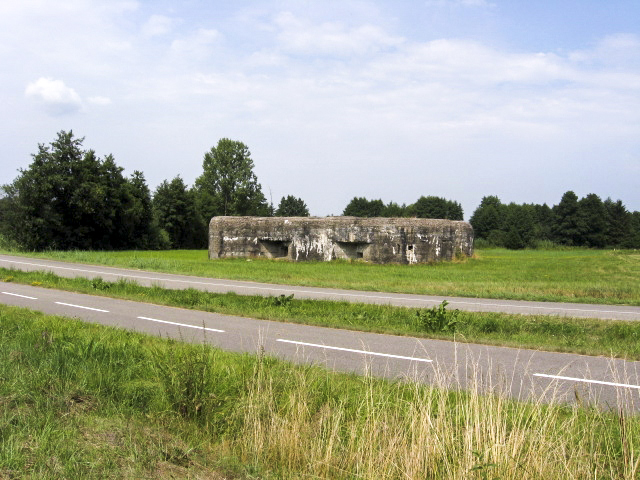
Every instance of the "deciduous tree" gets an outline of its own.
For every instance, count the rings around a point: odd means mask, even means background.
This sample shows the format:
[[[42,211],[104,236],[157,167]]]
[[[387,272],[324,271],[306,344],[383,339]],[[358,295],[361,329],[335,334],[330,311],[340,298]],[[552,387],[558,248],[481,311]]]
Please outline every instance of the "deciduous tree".
[[[407,208],[406,204],[400,205],[394,202],[389,202],[384,208],[382,216],[390,218],[402,217],[406,217],[408,215]]]
[[[504,221],[505,217],[504,212],[504,206],[498,197],[493,195],[483,197],[480,204],[476,209],[470,218],[470,222],[474,230],[475,237],[487,240],[494,238],[498,235],[502,235]]]
[[[241,142],[223,138],[204,155],[203,166],[203,173],[196,179],[195,186],[198,210],[204,221],[208,222],[211,217],[222,215],[242,215],[265,216],[269,214],[269,206],[254,172],[254,164],[248,147]]]
[[[454,220],[463,220],[463,210],[461,205],[457,202],[434,196],[421,196],[415,203],[408,207],[408,208],[411,213],[419,218],[445,219]]]
[[[364,197],[354,197],[345,208],[343,212],[343,216],[368,217],[382,217],[385,210],[385,206],[381,199],[375,200],[369,200]]]
[[[305,202],[300,198],[290,195],[286,197],[282,197],[278,206],[275,212],[275,216],[290,217],[297,216],[301,216],[305,217],[309,216],[309,211]]]
[[[158,227],[164,232],[166,247],[175,249],[186,248],[205,248],[207,243],[207,225],[203,223],[196,210],[193,190],[189,190],[180,176],[176,176],[170,183],[166,179],[157,187],[153,197],[153,211]]]
[[[511,203],[505,207],[505,223],[508,227],[504,236],[504,247],[511,249],[521,249],[534,246],[535,242],[534,232],[535,222],[535,211],[532,205],[525,204],[521,205]]]

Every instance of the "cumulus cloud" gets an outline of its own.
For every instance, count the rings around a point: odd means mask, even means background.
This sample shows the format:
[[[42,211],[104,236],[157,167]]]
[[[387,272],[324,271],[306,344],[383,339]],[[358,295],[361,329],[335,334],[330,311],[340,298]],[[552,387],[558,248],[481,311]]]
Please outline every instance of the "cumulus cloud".
[[[82,101],[80,97],[73,88],[67,87],[63,81],[42,77],[34,82],[28,84],[25,91],[26,96],[39,102],[50,114],[57,115],[71,114],[81,109],[82,105]]]
[[[572,80],[575,76],[573,69],[557,55],[546,53],[515,53],[503,52],[472,41],[452,39],[442,39],[409,45],[393,56],[388,56],[376,61],[378,75],[393,75],[411,81],[441,82],[450,85],[456,85],[465,90],[473,89],[479,86],[490,86],[494,87],[507,83],[524,85],[541,84]]]

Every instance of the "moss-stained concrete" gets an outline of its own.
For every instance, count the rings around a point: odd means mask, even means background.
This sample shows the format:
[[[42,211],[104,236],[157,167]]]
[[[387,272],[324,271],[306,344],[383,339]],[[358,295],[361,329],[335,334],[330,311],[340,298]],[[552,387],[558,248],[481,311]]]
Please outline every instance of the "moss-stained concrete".
[[[468,222],[433,219],[403,218],[319,217],[214,217],[209,224],[209,258],[246,257],[286,258],[293,261],[329,261],[333,259],[359,259],[375,263],[420,263],[450,260],[457,254],[471,256],[473,252],[473,229]]]

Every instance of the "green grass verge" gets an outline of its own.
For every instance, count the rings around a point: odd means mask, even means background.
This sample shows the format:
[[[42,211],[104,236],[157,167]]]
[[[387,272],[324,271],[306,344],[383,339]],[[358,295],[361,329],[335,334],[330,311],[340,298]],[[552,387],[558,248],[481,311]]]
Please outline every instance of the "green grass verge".
[[[465,342],[594,355],[611,356],[640,361],[640,322],[609,321],[537,315],[518,315],[494,313],[479,313],[445,310],[444,329],[425,320],[433,310],[331,301],[305,300],[286,297],[271,297],[208,293],[194,289],[172,290],[156,287],[144,287],[129,281],[106,282],[101,279],[65,278],[48,273],[0,269],[0,280],[166,305],[254,318],[381,333],[443,339]],[[455,331],[445,325],[456,316]]]
[[[445,262],[427,265],[376,265],[359,262],[288,262],[258,259],[224,259],[209,261],[205,250],[185,251],[61,252],[28,253],[28,255],[74,262],[81,262],[201,276],[284,284],[378,291],[474,297],[612,304],[640,305],[640,252],[583,249],[510,251],[503,249],[478,249],[475,257],[462,262]]]
[[[222,478],[324,478],[407,479],[442,478],[561,479],[570,478],[635,479],[640,472],[640,417],[627,411],[623,402],[614,413],[572,406],[519,403],[508,399],[498,391],[485,397],[480,384],[465,393],[448,392],[441,388],[329,372],[316,367],[301,367],[267,357],[226,353],[203,345],[192,345],[0,305],[0,478]]]

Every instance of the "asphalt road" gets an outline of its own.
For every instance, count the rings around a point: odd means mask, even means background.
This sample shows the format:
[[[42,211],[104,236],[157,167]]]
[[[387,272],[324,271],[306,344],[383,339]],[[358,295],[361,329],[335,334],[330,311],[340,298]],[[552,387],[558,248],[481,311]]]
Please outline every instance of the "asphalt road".
[[[302,363],[311,363],[342,371],[364,373],[391,378],[409,379],[450,388],[477,388],[482,391],[501,391],[519,399],[546,401],[555,398],[560,401],[596,404],[604,408],[640,410],[640,363],[606,358],[477,345],[357,332],[236,317],[60,291],[12,283],[0,283],[0,303],[25,307],[47,313],[80,318],[86,321],[194,342],[205,342],[230,351],[255,353],[261,350],[270,355]]]
[[[140,284],[149,286],[156,285],[173,289],[182,289],[191,288],[220,293],[233,292],[246,295],[287,295],[294,294],[296,298],[331,300],[413,307],[429,307],[440,304],[443,300],[447,300],[451,308],[479,312],[499,312],[519,314],[538,314],[635,321],[640,320],[640,307],[567,303],[541,302],[434,296],[369,292],[323,288],[303,287],[209,278],[82,264],[4,255],[0,255],[0,266],[25,270],[50,271],[64,277],[99,277],[111,281],[122,279],[133,280]]]

